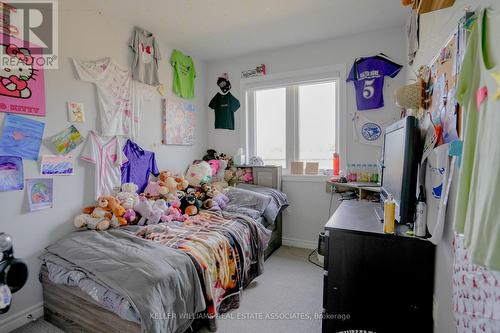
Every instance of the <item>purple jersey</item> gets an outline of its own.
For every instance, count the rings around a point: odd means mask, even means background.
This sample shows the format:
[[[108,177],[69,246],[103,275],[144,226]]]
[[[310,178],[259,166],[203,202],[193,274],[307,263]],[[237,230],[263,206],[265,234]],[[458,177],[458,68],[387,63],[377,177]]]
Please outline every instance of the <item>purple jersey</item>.
[[[123,164],[121,168],[121,179],[122,183],[135,183],[138,187],[137,193],[142,193],[147,185],[149,180],[149,175],[152,174],[158,176],[159,173],[155,158],[155,153],[153,152],[143,150],[140,146],[128,139],[122,151],[129,160]]]
[[[402,66],[381,55],[376,56],[356,59],[346,81],[354,81],[356,93],[357,106],[358,110],[364,110],[380,108],[384,106],[383,96],[384,78],[386,76],[393,78],[398,74]]]

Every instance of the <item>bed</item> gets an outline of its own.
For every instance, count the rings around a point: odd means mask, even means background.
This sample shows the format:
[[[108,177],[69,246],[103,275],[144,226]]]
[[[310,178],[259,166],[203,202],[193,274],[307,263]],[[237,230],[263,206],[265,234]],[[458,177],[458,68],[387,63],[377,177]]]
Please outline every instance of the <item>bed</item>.
[[[232,199],[234,206],[221,213],[204,212],[190,219],[188,225],[178,226],[157,225],[142,227],[134,226],[102,232],[85,232],[75,233],[47,248],[40,274],[43,290],[45,319],[67,332],[147,332],[159,331],[185,332],[204,325],[211,331],[217,331],[216,314],[226,312],[239,306],[241,290],[263,271],[263,262],[281,245],[282,211],[288,204],[282,205],[258,216],[241,213],[241,208],[248,203]],[[229,196],[239,196],[246,191],[271,196],[274,192],[268,186],[259,186],[257,177],[254,184],[239,184]],[[119,272],[130,272],[131,268],[149,272],[146,276],[125,276]],[[146,297],[148,289],[161,291]],[[158,311],[160,304],[164,310],[167,303],[170,310]],[[269,201],[277,202],[283,199],[275,197]],[[184,318],[179,318],[178,313],[189,314]],[[262,177],[267,185],[270,178]],[[164,299],[155,300],[160,293]],[[111,263],[113,270],[105,269]],[[214,256],[217,265],[212,264]]]

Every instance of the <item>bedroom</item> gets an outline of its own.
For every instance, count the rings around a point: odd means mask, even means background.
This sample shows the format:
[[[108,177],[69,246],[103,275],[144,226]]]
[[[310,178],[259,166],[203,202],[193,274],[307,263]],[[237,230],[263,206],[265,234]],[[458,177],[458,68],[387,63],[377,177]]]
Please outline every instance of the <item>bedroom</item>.
[[[11,237],[14,256],[27,264],[27,282],[18,277],[11,278],[23,288],[9,287],[5,280],[11,247],[7,241],[0,266],[3,302],[0,307],[0,332],[58,332],[55,327],[70,322],[72,332],[86,326],[88,331],[140,332],[142,321],[174,328],[169,331],[193,330],[227,332],[411,331],[407,323],[424,322],[435,332],[467,332],[481,326],[492,332],[500,331],[498,291],[490,288],[471,307],[484,314],[476,319],[463,309],[469,306],[461,295],[483,291],[483,284],[472,290],[457,282],[460,266],[459,255],[466,253],[455,236],[456,227],[467,214],[460,188],[462,171],[471,169],[474,158],[463,134],[469,114],[466,106],[455,122],[460,141],[465,140],[462,164],[447,163],[455,166],[445,210],[431,204],[432,194],[427,196],[427,240],[411,238],[401,243],[416,245],[410,251],[427,251],[428,263],[392,253],[388,256],[428,280],[402,279],[403,271],[389,267],[381,277],[394,273],[397,285],[377,277],[366,283],[358,272],[374,258],[353,240],[334,253],[327,243],[341,234],[325,225],[339,218],[345,204],[364,204],[368,200],[344,200],[351,193],[374,199],[384,171],[377,169],[388,150],[384,149],[385,130],[403,115],[431,115],[435,105],[406,106],[420,66],[434,64],[465,16],[464,7],[479,14],[486,7],[500,8],[498,1],[425,1],[404,8],[400,1],[224,1],[145,1],[140,8],[135,1],[62,0],[41,2],[52,7],[36,7],[39,1],[3,1],[3,24],[11,14],[12,22],[2,25],[2,34],[52,46],[51,57],[25,53],[18,39],[2,40],[2,58],[21,64],[15,69],[35,67],[28,87],[2,70],[2,87],[11,81],[26,98],[8,96],[12,90],[0,92],[0,158],[3,162],[0,198],[2,203],[1,240]],[[169,274],[152,260],[180,260],[192,280],[168,292],[193,293],[192,310],[156,312],[156,318],[142,318],[147,307],[139,305],[143,293],[134,293],[126,277],[142,279],[148,274]],[[83,242],[82,235],[92,235],[95,247],[122,230],[146,255],[156,251],[170,255],[147,256],[119,278],[119,265],[98,273],[88,262],[103,256],[61,241]],[[140,199],[131,190],[132,210],[116,219],[107,207],[100,218],[79,217],[77,225],[100,222],[101,231],[84,231],[73,224],[84,208],[106,205],[96,194],[115,194],[122,180],[151,173],[151,186]],[[322,311],[342,298],[331,294],[333,280],[329,261],[339,255],[344,262],[342,282],[386,292],[385,301],[353,297],[335,320],[327,319]],[[357,102],[357,74],[348,82],[349,74],[369,56],[392,68],[375,91],[383,100],[365,110]],[[386,300],[398,295],[407,303],[416,290],[423,290],[425,310],[413,312],[405,326],[390,325],[391,315],[356,317],[356,302],[389,311],[399,305]],[[121,99],[134,98],[131,105],[105,95],[112,83],[103,81],[98,72],[114,67],[116,80],[127,80]],[[489,282],[498,280],[498,249],[494,250],[495,238],[484,239],[484,249],[493,251],[488,263],[477,261],[479,269]],[[220,289],[208,276],[201,276],[200,263],[217,265],[227,257],[227,275],[213,268],[204,270],[237,285]],[[108,168],[93,163],[99,155],[100,138],[117,149]],[[230,253],[203,261],[197,243],[216,249],[215,244],[223,244]],[[418,25],[418,46],[406,27],[414,6]],[[57,169],[69,164],[73,167],[70,175],[42,174],[42,164]],[[25,23],[19,14],[37,8],[51,33],[39,29],[40,17],[35,14]],[[204,189],[194,175],[200,169],[217,182]],[[156,163],[132,156],[126,149],[152,151]],[[62,271],[63,265],[55,266],[47,254],[63,258],[77,269]],[[198,233],[200,224],[212,229],[205,242],[183,232]],[[339,174],[359,185],[342,183],[333,173],[335,152],[339,157]],[[232,157],[234,166],[255,164],[247,168],[225,170],[222,154]],[[166,200],[162,215],[142,198]],[[203,205],[218,205],[228,196],[231,210],[204,209]],[[495,102],[495,80],[488,91],[482,102]],[[31,128],[28,135],[4,135],[21,126]],[[95,278],[75,283],[75,273],[84,271]],[[495,168],[482,167],[484,177],[494,183]],[[210,169],[198,162],[212,149]],[[108,119],[110,109],[118,110],[123,119]],[[493,220],[488,234],[498,234],[498,220]],[[324,267],[317,253],[319,237],[322,241]],[[218,305],[209,309],[207,287]],[[118,247],[111,262],[116,263],[125,252]],[[417,49],[411,66],[408,54],[409,45]],[[128,217],[132,226],[113,227]],[[18,170],[12,186],[7,171]],[[259,212],[244,209],[250,199]],[[411,198],[416,207],[419,189],[417,185]],[[156,40],[141,52],[140,42]],[[177,74],[186,71],[189,77],[176,82]],[[135,224],[152,211],[150,222]],[[167,170],[160,184],[154,174]],[[372,254],[383,250],[385,245],[375,244]],[[183,297],[169,297],[175,307]],[[366,123],[374,124],[367,133],[361,130]],[[100,178],[99,170],[116,172]],[[27,136],[28,144],[12,148]],[[58,277],[76,286],[53,281]],[[94,290],[93,299],[82,286]],[[236,185],[222,189],[223,181]],[[321,232],[330,231],[330,237],[319,236]],[[23,24],[34,32],[23,33]],[[445,146],[436,142],[434,152]],[[330,103],[319,110],[317,103]],[[278,204],[271,214],[271,201]],[[138,186],[150,185],[144,178]],[[228,229],[217,229],[221,221]],[[398,237],[384,233],[380,238]],[[224,112],[227,103],[233,112]],[[477,196],[480,205],[485,196]]]

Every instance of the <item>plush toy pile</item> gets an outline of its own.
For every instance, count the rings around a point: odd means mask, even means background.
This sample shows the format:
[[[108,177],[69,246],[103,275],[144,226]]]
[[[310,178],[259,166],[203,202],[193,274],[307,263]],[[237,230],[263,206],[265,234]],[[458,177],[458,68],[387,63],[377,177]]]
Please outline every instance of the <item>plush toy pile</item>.
[[[229,200],[222,190],[225,184],[212,183],[216,178],[218,172],[223,177],[226,163],[211,163],[204,161],[196,161],[189,168],[185,177],[176,175],[169,171],[161,171],[156,180],[149,182],[143,193],[137,194],[137,185],[130,183],[122,184],[121,191],[114,196],[104,196],[99,198],[95,206],[83,208],[83,213],[75,217],[74,222],[75,227],[99,230],[105,230],[111,227],[118,227],[123,225],[134,224],[141,225],[163,223],[182,223],[190,216],[196,215],[202,209],[213,211],[219,211],[225,208]]]
[[[75,217],[74,222],[75,227],[99,230],[105,230],[111,227],[117,227],[130,224],[147,225],[145,224],[172,223],[181,224],[190,216],[196,215],[202,209],[213,211],[224,210],[230,200],[223,192],[224,188],[235,185],[240,182],[253,183],[252,168],[234,167],[232,157],[223,153],[219,154],[213,149],[209,149],[203,159],[195,161],[190,165],[184,176],[176,175],[170,171],[161,171],[155,181],[150,181],[142,193],[137,195],[138,185],[131,183],[124,183],[121,187],[121,191],[114,196],[104,196],[99,198],[95,206],[83,208],[83,213]]]

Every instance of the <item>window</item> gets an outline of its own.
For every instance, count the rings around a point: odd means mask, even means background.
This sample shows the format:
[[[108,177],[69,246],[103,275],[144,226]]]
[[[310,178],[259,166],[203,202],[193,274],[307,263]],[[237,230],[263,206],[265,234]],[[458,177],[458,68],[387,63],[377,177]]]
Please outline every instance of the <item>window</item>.
[[[314,79],[308,78],[303,80],[299,77],[291,80],[277,80],[283,82],[273,82],[269,80],[255,81],[246,88],[246,100],[247,122],[246,145],[249,156],[261,156],[266,164],[279,165],[289,169],[292,161],[318,162],[320,169],[332,169],[332,156],[335,151],[340,152],[339,137],[339,116],[338,112],[341,83],[340,75],[336,75]]]
[[[286,168],[286,88],[272,88],[274,89],[259,90],[255,92],[255,154],[263,158],[266,164],[273,165],[281,165]]]

